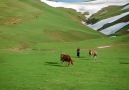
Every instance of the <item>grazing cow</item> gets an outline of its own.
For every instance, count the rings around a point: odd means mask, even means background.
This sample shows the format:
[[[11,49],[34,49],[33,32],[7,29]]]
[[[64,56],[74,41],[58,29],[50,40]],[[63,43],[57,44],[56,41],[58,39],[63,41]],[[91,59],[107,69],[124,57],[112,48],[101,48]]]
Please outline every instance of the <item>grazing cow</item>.
[[[94,59],[98,58],[96,57],[98,56],[96,51],[94,51],[93,56]]]
[[[98,58],[96,57],[98,56],[96,51],[90,50],[89,51],[89,56],[93,56],[94,59]]]
[[[61,54],[61,59],[62,63],[65,62],[69,63],[67,64],[70,65],[70,62],[73,66],[73,61],[69,55],[65,54]]]

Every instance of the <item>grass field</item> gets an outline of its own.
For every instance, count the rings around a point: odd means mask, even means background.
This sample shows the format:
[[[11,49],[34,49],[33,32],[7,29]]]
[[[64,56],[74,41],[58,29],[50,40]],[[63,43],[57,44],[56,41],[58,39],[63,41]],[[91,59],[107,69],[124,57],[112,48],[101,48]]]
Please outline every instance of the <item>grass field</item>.
[[[129,71],[129,58],[128,54],[129,48],[128,50],[129,43],[118,43],[118,41],[122,39],[113,38],[111,39],[105,39],[86,41],[77,42],[61,43],[48,43],[38,44],[33,47],[23,50],[16,51],[10,50],[2,50],[0,53],[0,72],[2,72],[0,75],[0,89],[3,90],[56,90],[61,90],[59,89],[66,90],[95,90],[93,89],[100,90],[128,90],[129,88],[128,83],[129,85]],[[60,56],[61,52],[69,54],[74,61],[74,65],[67,66],[60,63]],[[94,59],[88,56],[88,50],[92,48],[98,52],[98,57],[95,61]],[[81,48],[81,57],[79,58],[76,57],[76,50],[77,46]],[[103,45],[108,45],[112,47],[98,49],[97,47],[100,46],[105,46]],[[123,39],[125,38],[124,36]]]
[[[3,0],[1,4],[4,8],[6,7],[7,10],[0,9],[4,14],[0,13],[0,20],[1,18],[0,25],[0,90],[129,90],[129,57],[128,53],[129,49],[129,35],[127,34],[121,36],[113,37],[108,37],[101,34],[81,24],[79,21],[84,18],[84,17],[72,10],[68,10],[59,8],[53,8],[46,5],[37,0]],[[69,54],[74,61],[74,65],[68,66],[64,64],[61,64],[60,59],[60,53],[65,53]],[[88,52],[90,48],[98,52],[98,56],[96,60],[88,56]],[[76,57],[76,49],[79,47],[81,50],[81,57],[79,58]],[[96,48],[102,46],[111,46],[107,48]],[[11,8],[12,11],[9,12],[7,8]],[[14,20],[20,17],[20,21]],[[9,20],[9,23],[3,23]],[[22,7],[24,9],[19,9]]]

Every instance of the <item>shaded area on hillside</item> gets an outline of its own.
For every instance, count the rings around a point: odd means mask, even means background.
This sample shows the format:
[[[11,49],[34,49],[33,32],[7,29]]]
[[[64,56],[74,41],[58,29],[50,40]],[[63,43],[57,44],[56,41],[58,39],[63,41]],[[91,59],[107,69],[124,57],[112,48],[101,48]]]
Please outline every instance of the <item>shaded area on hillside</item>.
[[[81,31],[70,30],[68,31],[54,30],[45,30],[44,32],[51,38],[52,38],[58,41],[67,42],[76,41],[80,41],[90,39],[94,39],[94,37],[99,38],[101,37],[95,35],[91,35],[85,32]]]

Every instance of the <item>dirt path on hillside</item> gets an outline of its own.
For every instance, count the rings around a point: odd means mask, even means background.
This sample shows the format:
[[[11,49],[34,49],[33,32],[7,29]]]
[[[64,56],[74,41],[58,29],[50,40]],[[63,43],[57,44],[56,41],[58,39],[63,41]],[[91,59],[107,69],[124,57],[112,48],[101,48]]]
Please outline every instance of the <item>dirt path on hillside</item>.
[[[33,15],[27,18],[21,17],[10,17],[6,18],[6,20],[3,24],[8,26],[17,24],[21,22],[23,22],[34,19],[38,18],[41,14],[42,13],[34,13],[36,14],[31,14]]]

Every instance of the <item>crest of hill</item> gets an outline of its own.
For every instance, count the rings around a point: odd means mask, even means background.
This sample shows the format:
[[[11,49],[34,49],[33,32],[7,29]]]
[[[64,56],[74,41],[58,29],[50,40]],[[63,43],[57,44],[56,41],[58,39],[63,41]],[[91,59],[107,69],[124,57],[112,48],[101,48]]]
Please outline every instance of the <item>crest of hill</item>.
[[[122,10],[124,7],[128,5],[127,3],[126,5],[122,6],[110,6],[106,7],[94,14],[86,21],[88,25],[89,24],[94,24],[101,20],[109,18],[123,13],[128,12],[129,9],[126,9]]]

